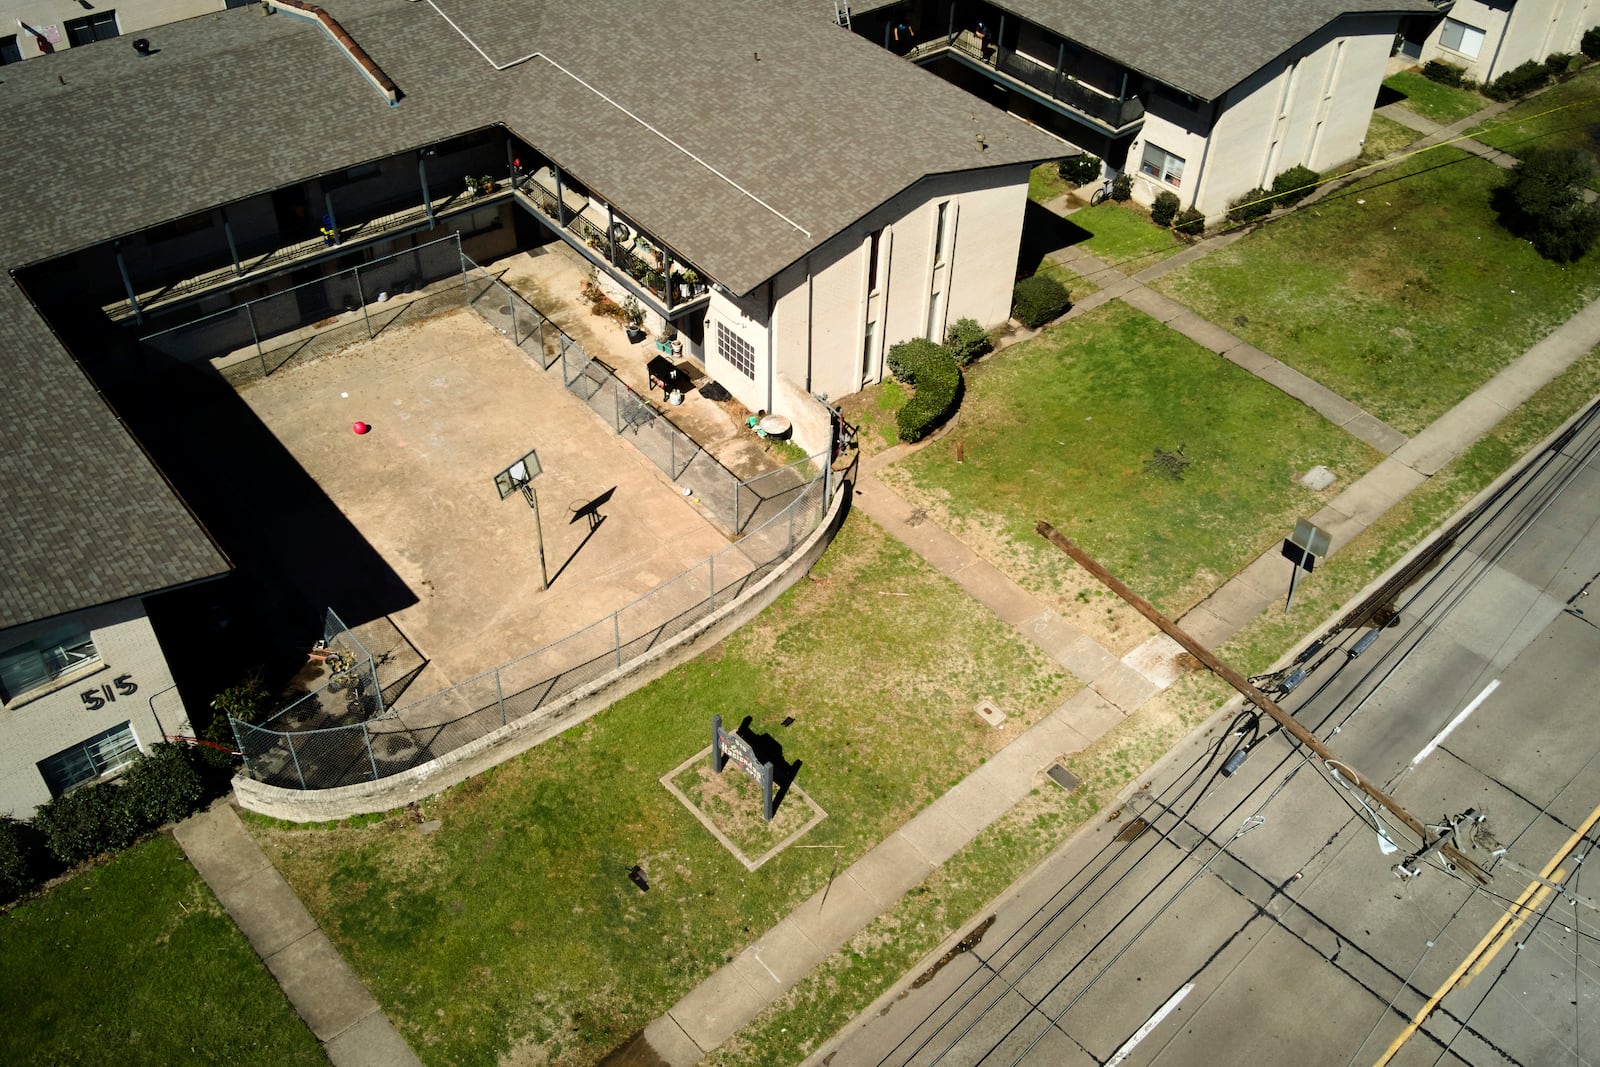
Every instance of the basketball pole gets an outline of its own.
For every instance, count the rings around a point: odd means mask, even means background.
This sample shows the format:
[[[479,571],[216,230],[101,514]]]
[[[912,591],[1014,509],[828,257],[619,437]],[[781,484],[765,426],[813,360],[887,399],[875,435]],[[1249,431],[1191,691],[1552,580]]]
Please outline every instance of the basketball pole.
[[[536,492],[530,483],[523,483],[522,488],[524,496],[531,508],[534,516],[536,529],[541,577],[541,590],[548,589],[548,582],[546,562],[542,534],[542,525],[540,518]]]

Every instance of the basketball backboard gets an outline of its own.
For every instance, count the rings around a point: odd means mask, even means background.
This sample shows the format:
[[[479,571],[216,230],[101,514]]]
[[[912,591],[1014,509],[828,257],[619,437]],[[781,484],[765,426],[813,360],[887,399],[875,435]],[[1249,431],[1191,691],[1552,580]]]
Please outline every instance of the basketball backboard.
[[[528,484],[542,472],[535,451],[531,450],[493,478],[501,500]]]

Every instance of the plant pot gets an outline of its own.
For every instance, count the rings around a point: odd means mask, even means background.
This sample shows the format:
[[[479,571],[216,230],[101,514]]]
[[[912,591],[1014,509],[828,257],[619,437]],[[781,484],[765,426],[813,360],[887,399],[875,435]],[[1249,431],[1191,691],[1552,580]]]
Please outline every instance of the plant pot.
[[[636,344],[642,342],[646,336],[645,332],[641,327],[629,325],[626,328],[627,337],[630,343]]]

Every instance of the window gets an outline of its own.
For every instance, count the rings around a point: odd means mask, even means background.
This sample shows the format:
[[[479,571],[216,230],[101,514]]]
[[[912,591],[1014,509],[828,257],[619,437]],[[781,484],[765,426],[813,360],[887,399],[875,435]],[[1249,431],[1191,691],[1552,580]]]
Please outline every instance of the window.
[[[124,722],[39,762],[37,766],[53,796],[60,796],[77,786],[112,773],[132,762],[140,753],[130,722]]]
[[[751,345],[728,328],[725,323],[719,321],[717,325],[718,355],[753,381],[755,372],[754,350]]]
[[[88,629],[80,624],[68,624],[25,644],[0,651],[0,699],[9,701],[30,690],[37,688],[78,667],[98,660],[98,654]]]
[[[1185,160],[1151,143],[1146,143],[1140,168],[1142,173],[1155,177],[1174,187],[1180,187],[1185,164]]]
[[[1479,56],[1485,37],[1484,31],[1447,17],[1444,21],[1440,42],[1442,46],[1474,59]]]
[[[869,294],[878,291],[878,269],[881,241],[883,231],[879,230],[870,235],[868,253],[868,279],[867,290]]]
[[[119,33],[115,10],[99,12],[79,19],[67,20],[63,25],[72,47],[117,37]]]
[[[868,321],[865,326],[864,333],[862,370],[863,381],[870,381],[873,375],[873,359],[876,325],[875,321]]]
[[[15,63],[23,60],[17,41],[17,36],[13,34],[0,37],[0,65]]]
[[[933,262],[936,267],[943,262],[944,256],[949,202],[942,202],[937,206],[933,253]]]

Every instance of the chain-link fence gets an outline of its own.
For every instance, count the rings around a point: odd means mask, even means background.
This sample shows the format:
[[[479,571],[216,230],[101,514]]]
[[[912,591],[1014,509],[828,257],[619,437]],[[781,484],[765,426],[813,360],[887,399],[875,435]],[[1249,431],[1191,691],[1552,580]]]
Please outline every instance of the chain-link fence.
[[[285,720],[295,705],[260,727],[233,721],[248,776],[270,784],[294,789],[321,789],[380,779],[426,763],[514,721],[538,715],[555,724],[567,711],[550,707],[562,697],[653,650],[739,596],[785,561],[822,522],[837,486],[827,466],[790,498],[786,507],[737,542],[601,620],[558,641],[413,704],[351,721],[290,726]]]
[[[461,253],[458,233],[334,273],[141,338],[138,347],[147,368],[209,363],[233,385],[240,385],[375,336],[402,321],[414,321],[460,305],[467,261]]]

